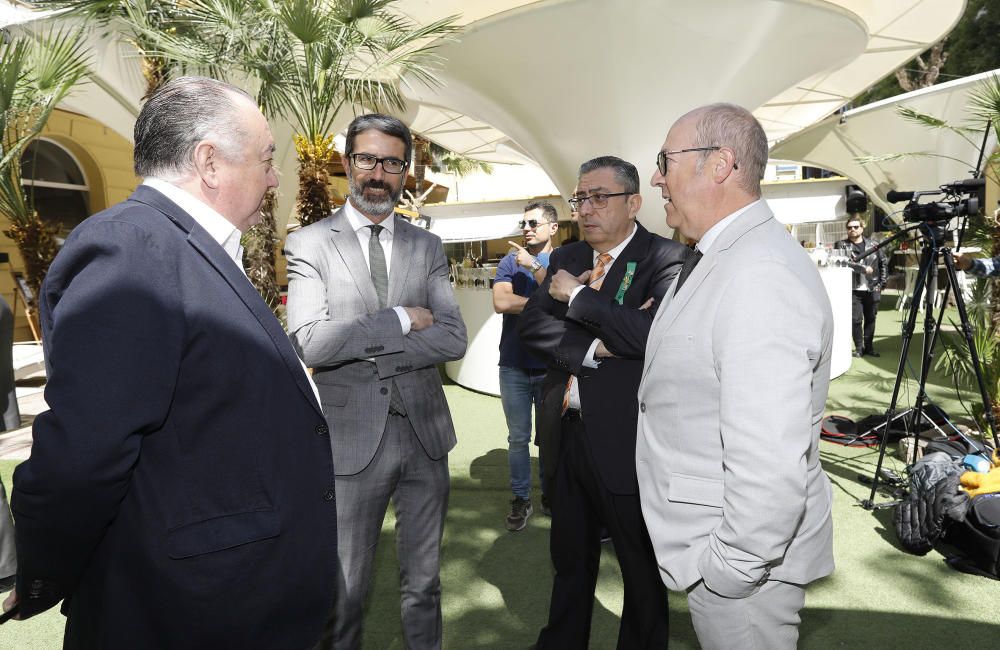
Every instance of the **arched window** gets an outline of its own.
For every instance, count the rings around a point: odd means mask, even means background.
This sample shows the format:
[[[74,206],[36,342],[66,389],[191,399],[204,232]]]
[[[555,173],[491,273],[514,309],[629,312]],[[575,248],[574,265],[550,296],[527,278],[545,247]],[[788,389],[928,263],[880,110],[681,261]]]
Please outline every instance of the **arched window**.
[[[89,188],[82,170],[74,157],[65,149],[53,141],[42,139],[36,139],[28,145],[21,157],[22,180],[29,203],[37,210],[43,221],[55,225],[60,235],[64,236],[89,216]]]

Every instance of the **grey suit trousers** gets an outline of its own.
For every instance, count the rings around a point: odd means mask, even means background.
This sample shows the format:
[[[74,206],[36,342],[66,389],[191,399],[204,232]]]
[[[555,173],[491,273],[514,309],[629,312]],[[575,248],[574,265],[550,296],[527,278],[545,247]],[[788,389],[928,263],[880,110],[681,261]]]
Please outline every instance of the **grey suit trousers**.
[[[441,542],[450,486],[447,454],[437,460],[428,458],[407,417],[390,415],[381,442],[371,463],[360,474],[336,476],[339,576],[335,608],[318,648],[322,650],[356,650],[361,647],[363,607],[372,580],[374,559],[390,497],[395,509],[397,555],[400,565],[401,614],[405,647],[411,650],[438,650],[442,643],[441,587],[439,575]]]
[[[769,579],[756,593],[744,598],[727,598],[710,591],[701,580],[688,591],[689,608],[699,643],[704,650],[794,650],[797,644],[800,619],[799,612],[804,605],[805,588],[800,585]]]

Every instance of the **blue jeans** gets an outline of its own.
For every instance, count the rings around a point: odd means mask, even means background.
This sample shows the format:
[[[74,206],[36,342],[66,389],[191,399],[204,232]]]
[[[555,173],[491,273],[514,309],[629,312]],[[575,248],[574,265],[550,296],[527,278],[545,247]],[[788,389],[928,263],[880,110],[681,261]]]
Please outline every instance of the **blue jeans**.
[[[515,497],[530,499],[531,473],[529,445],[532,431],[532,406],[534,405],[536,423],[538,418],[538,410],[542,396],[542,384],[546,375],[540,372],[530,373],[525,369],[515,367],[499,366],[499,379],[502,404],[508,428],[508,454],[512,492]],[[541,461],[539,461],[539,472],[541,475]]]

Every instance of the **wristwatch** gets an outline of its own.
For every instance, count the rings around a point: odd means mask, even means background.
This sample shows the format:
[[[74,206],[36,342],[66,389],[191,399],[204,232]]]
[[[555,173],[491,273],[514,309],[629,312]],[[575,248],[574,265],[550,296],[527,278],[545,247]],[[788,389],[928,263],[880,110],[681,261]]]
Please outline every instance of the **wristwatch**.
[[[530,267],[532,273],[536,272],[541,269],[543,265],[536,259],[538,258],[533,258]]]

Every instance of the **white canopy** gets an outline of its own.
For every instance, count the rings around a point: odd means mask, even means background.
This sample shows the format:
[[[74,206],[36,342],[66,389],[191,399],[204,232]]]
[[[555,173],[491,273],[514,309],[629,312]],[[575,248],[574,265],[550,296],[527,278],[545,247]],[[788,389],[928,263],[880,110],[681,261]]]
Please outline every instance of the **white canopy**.
[[[963,13],[965,0],[831,0],[716,0],[712,2],[647,0],[575,0],[526,2],[433,2],[404,0],[399,4],[423,20],[459,10],[477,12],[457,41],[444,44],[439,51],[446,61],[442,74],[443,88],[410,88],[412,99],[451,109],[497,128],[540,165],[564,196],[573,190],[578,164],[596,155],[616,154],[638,165],[644,186],[652,173],[654,158],[670,124],[685,111],[708,102],[731,101],[755,110],[773,139],[796,131],[827,115],[946,34]],[[646,186],[643,213],[654,229],[665,230],[659,192]],[[437,140],[448,148],[447,136]]]
[[[439,89],[413,84],[406,89],[414,104],[406,117],[430,129],[433,139],[448,148],[496,161],[519,162],[526,156],[538,163],[565,197],[573,190],[578,164],[591,157],[611,153],[636,163],[645,182],[653,172],[653,160],[671,122],[689,109],[712,101],[731,101],[755,110],[774,139],[813,123],[944,36],[966,9],[963,0],[541,0],[401,0],[394,6],[423,22],[459,13],[466,30],[438,50],[444,61]],[[65,107],[95,118],[129,139],[144,87],[130,44],[92,37],[98,68],[92,83],[72,95]],[[659,193],[646,187],[643,223],[665,231]],[[286,178],[294,175],[295,155],[281,125],[275,125],[275,136],[284,147],[277,157]],[[291,191],[285,190],[279,207],[291,209]]]
[[[933,190],[942,184],[968,178],[978,159],[984,125],[971,123],[967,109],[969,92],[997,70],[922,89],[831,117],[776,144],[771,151],[772,158],[796,161],[832,170],[850,178],[870,196],[874,202],[888,212],[901,209],[884,201],[888,190]],[[898,107],[908,107],[944,120],[955,126],[970,126],[981,131],[968,140],[947,129],[932,129],[903,119],[898,113]],[[858,162],[859,157],[919,152],[935,153],[937,156],[912,156],[866,164]],[[996,148],[995,140],[987,145],[987,154]]]

